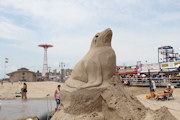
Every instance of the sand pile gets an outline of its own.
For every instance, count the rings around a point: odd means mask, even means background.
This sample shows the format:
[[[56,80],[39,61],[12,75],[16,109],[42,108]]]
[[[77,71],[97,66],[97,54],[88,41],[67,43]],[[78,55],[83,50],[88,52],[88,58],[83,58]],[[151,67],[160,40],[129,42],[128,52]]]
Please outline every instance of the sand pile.
[[[62,90],[62,104],[64,105],[59,107],[60,110],[56,112],[52,119],[53,120],[151,120],[175,120],[177,119],[173,116],[172,116],[168,109],[164,107],[158,110],[154,111],[144,107],[137,99],[137,98],[129,93],[125,90],[120,82],[119,76],[118,75],[114,75],[112,79],[103,84],[102,86],[94,88],[84,89],[76,89],[68,88],[67,86],[66,90]]]
[[[174,120],[175,119],[172,115],[168,110],[169,109],[165,107],[161,107],[163,108],[156,110],[154,115],[155,119],[156,120],[165,120],[169,119],[170,120]]]

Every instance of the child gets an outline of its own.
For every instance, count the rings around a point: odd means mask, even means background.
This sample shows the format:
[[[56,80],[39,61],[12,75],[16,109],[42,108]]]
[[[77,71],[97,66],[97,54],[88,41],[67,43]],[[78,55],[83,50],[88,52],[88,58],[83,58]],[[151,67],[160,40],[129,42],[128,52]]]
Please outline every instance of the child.
[[[155,90],[153,88],[151,91],[151,98],[155,98],[156,97]]]

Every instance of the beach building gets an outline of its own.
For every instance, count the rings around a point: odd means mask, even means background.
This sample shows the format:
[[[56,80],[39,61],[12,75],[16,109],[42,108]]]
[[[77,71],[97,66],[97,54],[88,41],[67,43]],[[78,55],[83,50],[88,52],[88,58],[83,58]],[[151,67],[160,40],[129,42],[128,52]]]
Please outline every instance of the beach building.
[[[67,78],[71,75],[72,71],[72,69],[71,69],[67,68],[69,69],[61,69],[58,73],[56,69],[55,69],[51,72],[50,70],[49,73],[49,80],[59,81],[63,81],[63,83],[66,79],[67,81]]]
[[[72,72],[72,69],[61,69],[61,74],[64,76],[70,76]]]
[[[137,68],[137,66],[135,65],[131,65],[133,66],[117,66],[117,68],[116,68],[118,73],[120,74],[118,75],[124,75],[129,74],[130,75],[137,74],[138,73]]]
[[[157,74],[166,75],[171,75],[175,76],[180,73],[180,62],[176,61],[177,62],[168,62],[160,63],[144,64],[140,64],[128,66],[117,66],[116,70],[119,75],[128,75],[140,74],[138,75],[143,74],[149,75],[148,74],[149,71],[151,75],[159,75]]]
[[[22,68],[18,69],[19,70],[6,74],[10,77],[10,81],[13,82],[23,81],[30,82],[36,81],[36,73],[31,71],[28,70],[30,69],[25,68]]]

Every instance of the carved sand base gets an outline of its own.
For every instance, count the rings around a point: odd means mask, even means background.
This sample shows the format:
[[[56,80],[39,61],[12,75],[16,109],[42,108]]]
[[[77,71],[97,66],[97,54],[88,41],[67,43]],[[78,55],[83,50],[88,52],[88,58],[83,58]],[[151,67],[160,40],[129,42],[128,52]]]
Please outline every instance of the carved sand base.
[[[137,98],[132,95],[126,91],[124,89],[121,83],[118,75],[114,75],[112,79],[107,82],[109,83],[102,83],[104,84],[100,87],[91,88],[87,89],[74,89],[70,88],[67,90],[62,91],[61,95],[63,104],[59,108],[60,110],[56,112],[52,119],[53,120],[146,120],[150,119],[155,120],[170,120],[168,119],[176,120],[166,108],[162,108],[156,111],[153,111],[144,107],[137,99]]]

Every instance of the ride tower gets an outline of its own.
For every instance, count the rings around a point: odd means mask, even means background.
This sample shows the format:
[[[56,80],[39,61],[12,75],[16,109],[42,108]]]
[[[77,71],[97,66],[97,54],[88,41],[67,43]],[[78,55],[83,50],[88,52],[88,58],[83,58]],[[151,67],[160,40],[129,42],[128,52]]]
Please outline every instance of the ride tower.
[[[42,74],[42,78],[46,78],[45,79],[49,78],[48,65],[47,54],[47,50],[49,47],[53,47],[53,45],[42,44],[37,46],[45,48],[44,49],[44,56],[43,65]]]
[[[173,47],[169,46],[161,46],[163,47],[159,47],[158,50],[158,63],[167,62],[173,62],[178,60],[179,58],[178,59],[178,54],[176,53],[174,53],[174,51]]]

